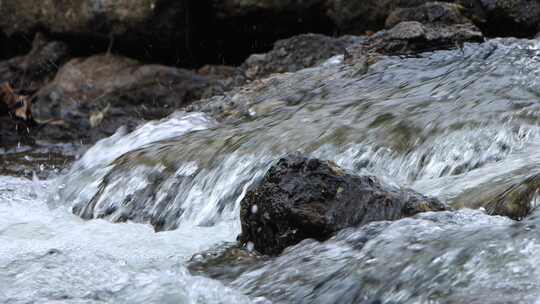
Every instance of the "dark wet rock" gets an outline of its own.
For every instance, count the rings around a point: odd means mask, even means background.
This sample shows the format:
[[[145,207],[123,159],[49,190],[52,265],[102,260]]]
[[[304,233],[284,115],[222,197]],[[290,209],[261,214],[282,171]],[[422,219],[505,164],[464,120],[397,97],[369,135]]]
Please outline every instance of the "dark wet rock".
[[[493,215],[500,215],[508,217],[515,220],[521,220],[530,214],[536,206],[539,194],[540,186],[540,175],[535,175],[528,178],[523,182],[512,186],[506,189],[496,197],[487,203],[485,206],[487,213]]]
[[[276,42],[273,49],[269,52],[264,54],[256,54],[249,57],[241,67],[247,79],[251,80],[261,78],[269,75],[275,73],[294,72],[304,68],[315,66],[336,55],[340,55],[346,53],[346,48],[355,43],[357,43],[363,39],[359,37],[346,36],[339,38],[335,38],[317,34],[305,34],[282,40]]]
[[[376,53],[388,55],[411,55],[423,52],[444,49],[459,48],[466,42],[479,42],[483,41],[483,36],[476,26],[469,23],[449,25],[439,24],[430,24],[426,25],[416,21],[407,21],[399,23],[391,29],[377,32],[363,43],[351,46],[348,50],[348,58],[362,58],[371,53]]]
[[[460,24],[471,23],[471,20],[463,15],[465,11],[464,7],[460,5],[452,3],[436,2],[428,2],[417,7],[407,8],[398,8],[391,12],[389,16],[386,19],[385,24],[386,28],[391,28],[403,21],[417,21],[424,24]]]
[[[144,65],[137,61],[120,56],[98,55],[87,58],[80,58],[71,60],[61,68],[53,81],[36,93],[35,117],[43,121],[52,119],[50,126],[42,129],[42,136],[59,140],[66,140],[70,137],[81,138],[91,141],[110,135],[120,126],[125,125],[131,128],[145,120],[162,118],[194,100],[223,92],[223,84],[218,80],[199,75],[192,71],[159,65]]]
[[[53,78],[59,68],[69,57],[69,47],[64,43],[56,41],[48,41],[43,34],[37,34],[33,40],[32,49],[29,53],[23,56],[15,57],[6,61],[0,62],[0,82],[10,82],[15,89],[30,92],[36,91]]]
[[[268,259],[268,257],[259,255],[256,252],[250,251],[245,248],[241,247],[236,243],[226,243],[197,254],[192,257],[188,263],[188,268],[193,275],[203,275],[225,282],[231,282],[243,273],[255,266]]]
[[[243,244],[253,244],[254,249],[264,254],[277,255],[285,248],[295,244],[306,238],[313,238],[320,241],[326,240],[339,230],[347,227],[363,225],[374,221],[393,220],[414,215],[421,212],[447,210],[446,206],[436,199],[427,197],[407,189],[399,189],[383,184],[373,176],[353,176],[331,162],[291,155],[283,158],[270,168],[262,181],[250,189],[241,203],[241,213],[242,233],[239,238]]]

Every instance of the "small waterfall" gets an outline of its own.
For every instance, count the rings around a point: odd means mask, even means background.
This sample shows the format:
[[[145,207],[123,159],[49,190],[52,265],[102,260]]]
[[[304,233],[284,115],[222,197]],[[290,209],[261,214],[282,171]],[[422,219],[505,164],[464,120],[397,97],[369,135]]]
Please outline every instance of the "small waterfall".
[[[65,180],[70,184],[59,192],[58,200],[72,202],[74,212],[86,219],[101,218],[122,222],[128,220],[152,224],[158,230],[169,230],[183,226],[212,226],[222,221],[238,223],[238,205],[247,187],[263,174],[273,160],[283,154],[297,151],[336,162],[347,169],[360,173],[374,174],[393,184],[411,187],[426,193],[436,195],[452,203],[462,192],[504,176],[524,166],[516,161],[516,155],[531,154],[540,133],[538,123],[540,111],[535,95],[540,89],[536,84],[524,81],[523,74],[538,72],[540,64],[539,52],[532,43],[509,39],[492,41],[479,45],[467,45],[463,51],[443,51],[416,58],[381,58],[363,77],[354,76],[354,68],[343,64],[338,57],[321,66],[289,74],[275,75],[265,81],[266,85],[257,84],[231,97],[214,98],[210,103],[231,104],[233,116],[218,124],[203,113],[180,113],[159,123],[150,123],[129,134],[118,134],[97,144],[79,161]]]

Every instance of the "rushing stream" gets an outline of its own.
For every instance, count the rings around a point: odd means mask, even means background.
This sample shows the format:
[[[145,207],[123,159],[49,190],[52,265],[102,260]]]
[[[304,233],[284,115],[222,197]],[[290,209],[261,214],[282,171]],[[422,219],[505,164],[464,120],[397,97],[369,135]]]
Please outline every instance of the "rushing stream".
[[[462,50],[431,52],[414,58],[382,57],[363,74],[337,56],[321,66],[293,73],[276,75],[255,83],[233,95],[213,98],[195,112],[179,112],[161,121],[151,122],[128,134],[121,130],[88,150],[66,174],[47,180],[0,177],[0,303],[427,303],[540,303],[540,226],[540,214],[536,212],[520,222],[505,217],[488,215],[481,207],[514,186],[533,208],[540,185],[535,178],[540,172],[540,45],[537,41],[507,39],[467,45]],[[199,253],[234,240],[239,232],[239,204],[248,186],[261,177],[277,156],[298,151],[332,161],[357,174],[374,174],[389,183],[409,187],[463,209],[452,212],[428,213],[393,222],[376,222],[363,227],[345,229],[323,244],[310,239],[290,248],[277,258],[264,259],[243,267],[223,267],[225,274],[211,278],[188,271],[188,260]]]

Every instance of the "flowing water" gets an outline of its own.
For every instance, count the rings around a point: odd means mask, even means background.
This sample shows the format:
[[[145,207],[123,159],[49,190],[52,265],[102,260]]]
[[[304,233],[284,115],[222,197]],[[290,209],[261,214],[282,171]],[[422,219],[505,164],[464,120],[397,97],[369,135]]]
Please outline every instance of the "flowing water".
[[[535,180],[540,171],[540,42],[508,39],[467,45],[461,50],[441,51],[410,58],[385,57],[372,64],[364,75],[337,56],[321,66],[289,74],[275,75],[228,96],[214,98],[196,112],[178,112],[168,118],[141,126],[129,135],[121,130],[88,150],[67,173],[45,181],[0,176],[0,303],[409,303],[540,303],[540,226],[540,214],[535,211],[539,183]],[[436,197],[461,210],[451,212],[429,213],[393,222],[376,222],[363,227],[345,229],[323,244],[309,239],[286,250],[280,257],[256,261],[242,267],[223,267],[227,275],[209,277],[187,270],[192,256],[234,241],[239,231],[239,204],[247,188],[263,175],[277,157],[295,151],[334,161],[356,174],[375,174],[388,183],[405,186]],[[482,206],[507,194],[509,188],[519,192],[514,198],[534,210],[531,215],[521,221],[486,214]]]

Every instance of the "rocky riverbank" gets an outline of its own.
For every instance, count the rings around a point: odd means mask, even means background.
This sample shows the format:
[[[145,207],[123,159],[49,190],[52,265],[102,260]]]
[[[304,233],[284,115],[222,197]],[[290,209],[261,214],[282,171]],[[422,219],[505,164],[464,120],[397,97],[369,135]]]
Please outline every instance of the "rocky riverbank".
[[[357,66],[360,73],[380,55],[413,55],[421,52],[460,47],[466,42],[482,42],[485,38],[506,36],[535,37],[540,19],[540,7],[529,1],[494,1],[466,0],[439,2],[386,0],[382,1],[323,0],[307,1],[201,1],[195,4],[190,1],[146,1],[103,3],[98,1],[82,0],[66,4],[23,1],[0,3],[0,14],[7,17],[0,21],[1,43],[0,82],[10,82],[16,92],[31,98],[36,125],[22,128],[5,117],[0,119],[2,146],[12,146],[20,142],[30,144],[36,141],[91,143],[111,135],[122,125],[130,129],[145,121],[164,117],[177,110],[194,108],[189,104],[199,100],[197,108],[211,97],[232,95],[244,85],[276,73],[292,72],[321,63],[335,55],[345,55],[348,64]]]

